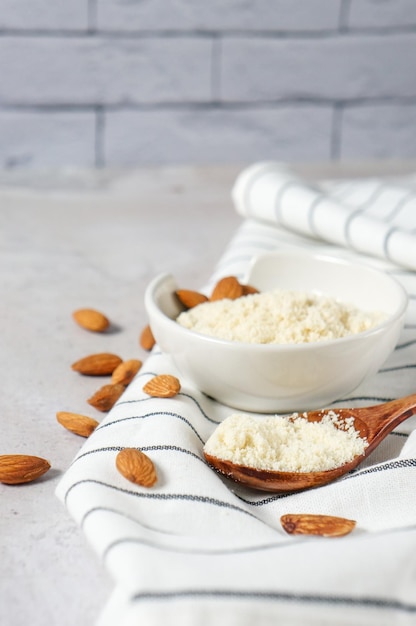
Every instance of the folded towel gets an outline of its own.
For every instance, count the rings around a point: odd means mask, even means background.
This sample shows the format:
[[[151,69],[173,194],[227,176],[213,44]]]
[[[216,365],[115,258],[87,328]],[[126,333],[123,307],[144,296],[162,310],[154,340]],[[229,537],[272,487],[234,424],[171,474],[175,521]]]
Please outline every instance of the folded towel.
[[[406,186],[373,180],[343,185],[330,185],[328,189],[308,183],[295,176],[293,172],[275,163],[259,163],[242,172],[234,186],[233,197],[237,211],[245,217],[252,217],[282,226],[294,232],[388,260],[411,269],[416,270],[416,179],[408,179]]]
[[[391,433],[358,469],[341,480],[314,490],[289,494],[267,494],[245,488],[218,476],[203,460],[202,446],[218,424],[235,410],[208,398],[182,377],[169,358],[156,346],[127,390],[83,446],[59,484],[57,493],[114,579],[115,592],[99,618],[99,626],[177,626],[266,626],[280,624],[291,626],[415,624],[416,616],[415,581],[416,531],[416,417],[412,417]],[[397,348],[380,371],[351,394],[334,403],[334,407],[376,404],[415,392],[416,342],[416,275],[407,268],[416,264],[416,250],[403,249],[413,238],[416,216],[405,208],[416,204],[413,179],[394,183],[391,193],[382,181],[343,181],[311,186],[274,164],[261,164],[242,172],[232,192],[238,212],[246,216],[212,274],[210,286],[220,277],[232,274],[242,278],[253,255],[280,249],[324,251],[348,258],[363,258],[397,277],[411,296],[405,326]],[[315,513],[342,516],[358,522],[352,534],[342,538],[302,537],[285,534],[279,520],[284,513]],[[153,460],[159,477],[156,486],[147,489],[128,482],[115,469],[115,456],[124,447],[139,447]],[[181,379],[182,391],[171,399],[154,399],[143,392],[143,386],[154,374],[169,373]],[[391,198],[390,209],[380,200]]]

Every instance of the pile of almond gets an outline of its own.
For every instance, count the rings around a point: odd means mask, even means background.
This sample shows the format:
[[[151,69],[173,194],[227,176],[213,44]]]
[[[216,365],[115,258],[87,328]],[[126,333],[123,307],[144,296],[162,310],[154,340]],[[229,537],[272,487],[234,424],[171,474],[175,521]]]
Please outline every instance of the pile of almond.
[[[123,361],[119,355],[107,352],[86,355],[70,365],[72,370],[84,376],[99,377],[111,376],[110,381],[97,389],[93,395],[87,399],[88,403],[98,411],[106,412],[111,409],[131,382],[142,366],[142,362],[136,358]],[[158,478],[152,461],[141,450],[130,448],[125,448],[116,456],[116,467],[123,476],[136,484],[146,487],[152,487]],[[97,420],[86,415],[64,411],[59,411],[56,415],[57,421],[68,430],[80,436],[89,437],[99,424]],[[174,376],[166,374],[151,377],[143,387],[143,391],[152,397],[171,398],[178,394],[181,388],[180,381]],[[73,312],[73,319],[84,329],[94,332],[105,332],[110,326],[110,322],[107,316],[94,309],[81,309]],[[149,325],[143,329],[139,341],[142,348],[149,351],[153,348],[155,341]]]
[[[133,379],[142,366],[142,362],[137,359],[132,359],[124,361],[117,355],[110,353],[99,353],[86,356],[72,364],[72,369],[83,375],[92,376],[111,376],[111,382],[101,387],[88,399],[88,403],[99,411],[105,412],[109,411]]]
[[[184,289],[180,289],[175,292],[180,302],[188,309],[196,306],[205,302],[225,299],[229,299],[233,300],[250,294],[258,293],[258,290],[254,287],[250,285],[240,283],[238,279],[234,276],[226,276],[219,280],[215,285],[209,297],[196,291]]]
[[[141,367],[142,363],[134,358],[124,362],[117,354],[105,352],[86,356],[72,364],[72,370],[87,376],[111,376],[110,383],[103,385],[86,401],[98,411],[107,412],[112,408]],[[135,449],[124,449],[117,456],[116,467],[125,477],[142,486],[151,486],[156,480],[156,473],[153,466],[151,477],[144,477],[144,466],[148,471],[152,461],[142,452]],[[160,374],[149,379],[143,387],[143,391],[152,397],[165,398],[172,398],[180,392],[181,384],[178,378],[169,374]],[[98,421],[88,416],[64,411],[59,411],[56,416],[59,423],[71,432],[87,438],[98,425]],[[79,309],[73,313],[73,318],[82,328],[94,332],[104,332],[111,326],[107,316],[94,309]],[[235,298],[257,291],[248,286],[241,285],[235,277],[231,276],[222,279],[216,284],[211,295],[212,301],[224,298]],[[187,309],[208,300],[207,296],[191,290],[177,290],[177,296]],[[146,325],[140,334],[139,343],[144,350],[150,351],[156,343],[150,325]]]
[[[91,406],[104,413],[111,409],[142,366],[142,361],[135,359],[123,360],[119,355],[106,352],[87,355],[71,364],[71,369],[84,376],[101,377],[107,376],[111,377],[110,382],[100,387],[87,401]],[[80,436],[88,437],[99,424],[97,420],[85,415],[60,410],[56,415],[57,421],[68,430]],[[77,324],[88,331],[102,333],[110,327],[110,322],[107,316],[98,310],[85,308],[74,311],[72,315]]]

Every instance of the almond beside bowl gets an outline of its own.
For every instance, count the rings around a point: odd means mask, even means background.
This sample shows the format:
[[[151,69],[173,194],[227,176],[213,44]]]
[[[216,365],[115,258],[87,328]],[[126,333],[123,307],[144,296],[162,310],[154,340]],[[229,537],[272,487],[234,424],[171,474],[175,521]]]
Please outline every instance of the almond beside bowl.
[[[276,252],[259,256],[253,260],[244,281],[263,292],[275,289],[291,290],[324,295],[354,306],[363,311],[378,311],[384,314],[383,320],[370,330],[336,339],[328,339],[311,343],[264,344],[248,343],[220,339],[185,328],[175,321],[183,308],[175,294],[179,287],[171,274],[161,274],[151,282],[145,293],[145,304],[153,334],[161,350],[170,355],[182,375],[203,392],[226,405],[243,410],[259,412],[281,412],[300,411],[323,407],[351,392],[367,378],[375,374],[394,349],[403,326],[408,299],[404,288],[389,274],[366,265],[318,254]]]

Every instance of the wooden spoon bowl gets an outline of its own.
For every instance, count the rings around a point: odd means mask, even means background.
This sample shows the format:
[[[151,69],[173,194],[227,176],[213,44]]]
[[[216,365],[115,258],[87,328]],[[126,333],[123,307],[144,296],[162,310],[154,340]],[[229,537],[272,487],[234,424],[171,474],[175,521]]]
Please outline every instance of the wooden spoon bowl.
[[[223,475],[249,487],[270,492],[278,492],[297,491],[324,485],[336,480],[356,467],[375,449],[388,434],[402,422],[416,413],[416,393],[409,396],[389,402],[368,407],[356,408],[329,409],[310,412],[303,414],[309,421],[318,422],[329,412],[335,412],[340,419],[354,417],[354,428],[359,432],[360,436],[367,439],[368,445],[364,453],[355,457],[349,462],[330,470],[311,472],[290,472],[266,470],[242,465],[204,453],[205,459],[214,469]]]

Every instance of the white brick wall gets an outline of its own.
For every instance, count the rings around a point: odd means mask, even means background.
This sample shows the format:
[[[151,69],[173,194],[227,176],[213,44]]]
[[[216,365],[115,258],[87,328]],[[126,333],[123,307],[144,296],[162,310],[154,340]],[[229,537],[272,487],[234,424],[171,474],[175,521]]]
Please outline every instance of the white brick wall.
[[[279,31],[306,31],[337,30],[341,0],[160,0],[136,0],[131,1],[121,0],[98,0],[97,9],[97,25],[100,30],[114,31],[114,30],[139,32],[148,30],[152,31],[169,29],[182,31],[193,30],[216,32],[247,30],[253,32],[268,30]]]
[[[316,39],[303,39],[277,40],[273,37],[228,38],[222,43],[221,89],[224,100],[250,102],[288,99],[295,100],[303,98],[336,101],[349,101],[360,98],[416,97],[416,31],[415,34],[393,34],[387,38],[383,35],[369,35],[329,36]]]
[[[39,111],[3,110],[0,115],[0,130],[2,162],[3,167],[62,167],[75,164],[80,167],[95,167],[95,116],[93,112],[80,111],[76,113],[63,109],[59,110]]]
[[[392,29],[396,27],[404,27],[411,28],[416,26],[416,3],[412,0],[351,0],[350,5],[348,24],[351,29],[379,28]]]
[[[0,0],[0,167],[106,166],[175,163],[250,162],[258,159],[305,160],[416,157],[416,0],[201,0]]]
[[[330,140],[333,112],[330,106],[297,105],[289,106],[263,106],[251,109],[240,109],[235,107],[210,109],[205,107],[174,110],[115,111],[107,113],[105,120],[104,162],[110,165],[130,165],[136,163],[193,163],[220,162],[237,163],[263,159],[297,159],[301,152],[304,159],[328,160],[331,156]]]
[[[350,160],[361,157],[368,158],[414,158],[416,142],[416,106],[412,103],[408,105],[382,104],[372,104],[348,107],[342,115],[342,136],[340,144],[340,157]]]
[[[0,37],[0,102],[10,105],[39,106],[47,105],[80,106],[150,104],[208,102],[211,96],[211,60],[213,43],[209,39],[191,37],[111,38],[103,36],[85,37],[59,37],[55,35],[48,37]]]
[[[22,32],[35,29],[44,30],[48,30],[57,29],[63,31],[73,30],[86,31],[88,27],[88,22],[89,6],[86,0],[10,0],[0,0],[0,30],[14,30]]]

